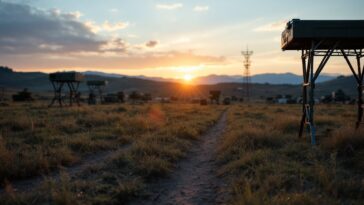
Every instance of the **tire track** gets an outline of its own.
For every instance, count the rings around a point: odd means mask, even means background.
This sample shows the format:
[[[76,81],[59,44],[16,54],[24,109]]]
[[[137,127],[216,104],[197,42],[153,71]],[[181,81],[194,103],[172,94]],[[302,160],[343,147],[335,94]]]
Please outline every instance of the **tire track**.
[[[176,170],[167,178],[159,180],[151,184],[149,189],[150,195],[145,199],[137,199],[131,202],[130,205],[135,205],[139,204],[148,205],[156,204],[161,205],[189,205],[194,204],[198,205],[215,204],[224,204],[227,198],[226,186],[221,178],[218,177],[216,172],[218,168],[215,160],[220,136],[222,135],[226,126],[226,116],[227,110],[221,116],[216,125],[199,139],[202,141],[192,147],[190,152],[185,159],[178,163]]]

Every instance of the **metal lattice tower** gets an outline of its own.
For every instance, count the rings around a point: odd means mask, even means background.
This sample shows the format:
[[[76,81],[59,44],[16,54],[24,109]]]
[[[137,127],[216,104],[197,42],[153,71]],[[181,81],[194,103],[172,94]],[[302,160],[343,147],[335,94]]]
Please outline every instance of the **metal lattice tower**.
[[[248,46],[246,50],[241,52],[244,58],[244,78],[244,85],[245,95],[246,101],[249,101],[250,97],[250,86],[251,80],[250,71],[251,61],[250,59],[253,54],[253,51],[249,51]]]

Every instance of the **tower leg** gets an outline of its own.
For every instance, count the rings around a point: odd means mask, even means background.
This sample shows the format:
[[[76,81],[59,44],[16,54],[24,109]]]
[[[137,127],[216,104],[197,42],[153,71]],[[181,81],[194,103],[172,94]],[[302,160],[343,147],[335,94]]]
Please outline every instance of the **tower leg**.
[[[364,77],[364,66],[362,69],[361,65],[362,51],[361,49],[360,52],[356,55],[358,70],[358,79],[359,77],[358,86],[358,100],[357,98],[358,104],[358,116],[356,126],[357,130],[358,129],[362,123],[363,119],[363,115],[364,109],[363,99]]]
[[[54,90],[54,96],[51,102],[48,106],[49,107],[51,107],[54,103],[57,98],[57,90],[56,86],[52,80],[51,83]]]
[[[302,95],[302,116],[300,124],[299,137],[302,137],[304,129],[306,122],[306,113],[307,95],[307,90],[308,78],[307,78],[309,70],[307,69],[306,64],[307,56],[304,50],[302,50],[302,64],[303,76]]]
[[[315,84],[312,80],[310,83],[309,101],[309,106],[308,111],[309,113],[308,120],[310,131],[311,140],[311,144],[314,145],[316,144],[316,133],[314,121],[314,107],[315,103],[314,94]]]
[[[74,92],[75,90],[75,99],[78,106],[80,106],[80,93],[78,91],[80,82],[77,82],[76,85]]]
[[[363,118],[363,108],[364,110],[363,105],[364,107],[363,100],[363,84],[359,85],[358,86],[358,116],[356,126],[357,130],[359,128],[362,122]]]
[[[63,106],[62,103],[62,89],[64,84],[62,83],[60,83],[59,86],[59,90],[57,92],[57,97],[58,95],[57,99],[58,97],[59,106],[62,107]]]
[[[308,121],[310,132],[311,140],[311,144],[314,145],[316,144],[316,133],[314,121],[314,107],[315,103],[314,94],[315,85],[314,76],[314,51],[311,51],[309,58],[310,63],[309,64],[310,75],[309,80],[310,89],[309,93],[308,116]]]
[[[302,106],[302,116],[300,124],[299,137],[302,137],[305,125],[309,125],[307,127],[311,138],[311,142],[314,146],[316,143],[316,131],[314,123],[314,107],[315,103],[314,96],[315,83],[314,70],[314,50],[313,48],[309,51],[302,51],[302,59],[303,77],[303,81]]]
[[[54,81],[51,82],[54,89],[54,96],[50,104],[49,103],[49,107],[54,106],[52,105],[56,102],[54,101],[58,101],[60,107],[62,107],[62,90],[64,83],[60,82],[52,82]]]
[[[358,104],[358,110],[357,117],[356,128],[359,128],[360,124],[362,124],[363,116],[363,88],[364,68],[361,67],[361,58],[364,57],[361,49],[359,52],[356,50],[353,51],[356,53],[357,67],[357,71],[355,71],[355,70],[348,57],[348,56],[347,52],[342,49],[341,48],[341,52],[354,76],[357,82],[358,88],[357,87],[358,93],[358,100],[357,98]]]
[[[72,84],[73,83],[67,82],[67,84],[69,88],[69,106],[72,106],[73,102],[73,98],[74,94],[73,91],[74,93],[73,89]]]

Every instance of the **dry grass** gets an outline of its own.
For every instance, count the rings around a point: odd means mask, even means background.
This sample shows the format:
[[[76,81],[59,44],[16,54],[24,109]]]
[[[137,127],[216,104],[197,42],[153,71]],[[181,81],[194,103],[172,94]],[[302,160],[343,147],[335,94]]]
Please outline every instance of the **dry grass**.
[[[72,165],[85,155],[104,150],[115,149],[126,143],[129,143],[147,134],[157,133],[159,129],[165,126],[166,118],[161,110],[160,106],[153,105],[135,106],[126,105],[120,106],[111,106],[78,107],[62,109],[54,108],[50,109],[40,106],[31,107],[27,104],[19,105],[0,109],[0,115],[5,117],[0,119],[0,180],[26,177],[46,173],[60,166],[65,166]]]
[[[317,115],[318,134],[320,145],[313,148],[306,139],[298,140],[297,134],[301,111],[299,106],[272,106],[268,108],[264,105],[255,105],[245,106],[239,105],[230,109],[228,120],[228,128],[223,141],[219,149],[220,155],[219,160],[221,164],[220,175],[225,176],[230,183],[230,187],[233,197],[229,203],[234,204],[248,205],[261,204],[361,204],[364,199],[363,180],[364,135],[363,131],[354,131],[353,125],[355,120],[354,107],[341,105],[334,107],[318,106]]]
[[[103,150],[114,150],[126,143],[131,145],[127,150],[115,152],[114,156],[99,165],[91,167],[71,179],[66,175],[62,177],[60,182],[48,182],[41,188],[28,194],[9,193],[3,198],[7,204],[28,204],[31,200],[38,204],[123,204],[132,198],[144,193],[145,184],[150,180],[160,177],[164,177],[173,171],[176,162],[185,156],[191,144],[198,139],[200,135],[216,122],[225,107],[221,106],[205,106],[185,104],[148,104],[144,105],[127,105],[119,106],[115,105],[60,109],[45,109],[40,106],[32,109],[26,106],[19,106],[12,109],[0,109],[1,114],[7,116],[16,114],[16,118],[0,119],[0,128],[3,135],[0,141],[0,180],[21,178],[48,172],[57,169],[59,165],[67,166],[73,164],[90,153],[96,153]],[[25,115],[32,115],[32,123],[28,120],[16,120]],[[23,158],[17,158],[21,152]],[[9,163],[13,161],[18,163]]]
[[[0,116],[9,116],[0,119],[0,179],[6,186],[7,195],[1,196],[1,204],[124,204],[134,197],[143,197],[149,181],[164,177],[173,171],[177,162],[186,155],[191,144],[199,140],[199,136],[214,123],[225,108],[224,106],[205,106],[182,104],[149,105],[97,106],[66,109],[46,109],[38,105],[20,105],[0,108]],[[217,160],[221,166],[217,173],[226,178],[233,196],[229,203],[238,205],[271,204],[361,204],[364,199],[363,183],[364,179],[364,149],[363,130],[355,131],[351,122],[355,121],[355,107],[346,105],[330,106],[317,106],[318,146],[314,147],[307,143],[309,138],[298,139],[297,134],[300,119],[301,107],[296,105],[258,105],[232,105],[228,111],[227,128],[218,150],[220,154]],[[72,165],[90,153],[96,153],[103,150],[115,150],[126,143],[130,144],[128,149],[115,152],[113,156],[102,164],[92,166],[71,179],[65,172],[58,183],[49,179],[42,187],[29,193],[21,194],[14,192],[10,186],[13,178],[24,178],[58,169],[60,165]]]

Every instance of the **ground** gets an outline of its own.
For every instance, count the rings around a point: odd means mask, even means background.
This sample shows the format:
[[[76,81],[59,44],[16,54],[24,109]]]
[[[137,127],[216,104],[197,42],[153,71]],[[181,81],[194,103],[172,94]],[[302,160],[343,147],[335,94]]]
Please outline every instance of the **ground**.
[[[0,107],[0,180],[2,184],[0,191],[1,204],[360,204],[364,199],[364,135],[362,130],[357,131],[353,129],[355,118],[355,107],[350,105],[319,105],[316,111],[319,142],[318,146],[311,146],[305,137],[298,139],[297,133],[301,110],[299,105],[238,104],[229,106],[217,105],[203,106],[185,103],[132,105],[127,104],[87,106],[60,109],[56,108],[49,109],[42,103],[26,103]]]

